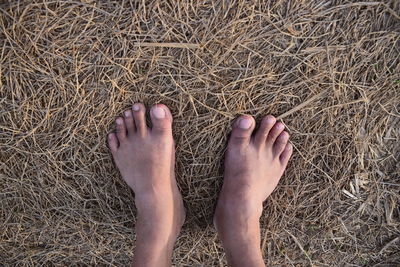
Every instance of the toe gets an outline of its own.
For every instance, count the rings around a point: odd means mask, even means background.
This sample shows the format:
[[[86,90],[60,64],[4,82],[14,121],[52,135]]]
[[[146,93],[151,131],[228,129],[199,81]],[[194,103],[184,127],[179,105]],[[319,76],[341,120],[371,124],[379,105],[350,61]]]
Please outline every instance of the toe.
[[[108,136],[108,144],[110,149],[112,153],[115,153],[117,151],[118,147],[118,140],[116,135],[114,134],[116,133],[110,133]]]
[[[134,133],[135,131],[135,126],[134,124],[132,110],[130,109],[125,111],[124,112],[124,117],[125,123],[127,130],[128,136]]]
[[[271,115],[268,115],[264,117],[261,122],[260,127],[257,131],[254,138],[256,144],[260,146],[260,145],[264,144],[267,138],[270,131],[276,122],[276,118],[275,117]]]
[[[166,106],[162,104],[157,104],[152,107],[150,113],[152,124],[152,133],[157,134],[159,134],[170,133],[172,128],[172,116],[170,111],[167,106]]]
[[[144,135],[147,133],[147,128],[145,115],[146,109],[145,111],[145,106],[141,103],[135,103],[132,108],[133,112],[133,114],[136,130],[139,133],[143,136]]]
[[[293,151],[293,147],[292,144],[288,143],[281,154],[280,157],[281,164],[282,164],[285,168],[291,156]]]
[[[229,142],[235,144],[248,144],[250,141],[251,135],[253,130],[255,126],[255,122],[253,117],[249,116],[240,116],[234,124]]]
[[[282,153],[286,146],[289,139],[289,134],[285,131],[283,131],[276,139],[274,144],[273,147],[274,156],[279,157],[281,153]]]
[[[272,128],[269,132],[268,136],[266,140],[267,145],[271,146],[271,148],[274,144],[276,139],[281,133],[284,129],[284,127],[283,123],[279,122],[277,122]]]
[[[124,119],[122,117],[118,117],[116,120],[116,130],[117,136],[120,142],[124,140],[126,137],[126,128]]]

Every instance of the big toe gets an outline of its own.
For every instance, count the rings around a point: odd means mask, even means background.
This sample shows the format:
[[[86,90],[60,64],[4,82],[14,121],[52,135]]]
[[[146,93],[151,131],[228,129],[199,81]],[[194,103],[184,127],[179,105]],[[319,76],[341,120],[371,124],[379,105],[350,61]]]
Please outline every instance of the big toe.
[[[240,116],[234,124],[229,142],[236,145],[247,144],[250,142],[251,135],[253,130],[254,130],[255,124],[254,118],[250,116]]]
[[[172,115],[168,107],[162,104],[158,104],[156,105],[155,105],[151,108],[150,115],[152,123],[152,133],[157,134],[159,134],[170,133],[172,128]]]

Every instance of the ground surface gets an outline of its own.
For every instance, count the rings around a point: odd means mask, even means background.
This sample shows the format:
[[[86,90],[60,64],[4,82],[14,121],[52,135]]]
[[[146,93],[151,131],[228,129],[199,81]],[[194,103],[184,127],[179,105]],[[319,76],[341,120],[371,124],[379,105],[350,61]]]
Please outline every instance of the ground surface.
[[[134,238],[135,212],[132,194],[119,175],[106,146],[105,137],[112,128],[114,118],[136,101],[167,104],[175,115],[174,130],[177,149],[177,177],[188,212],[187,221],[177,244],[173,263],[179,266],[225,265],[224,255],[211,221],[222,178],[221,163],[232,120],[240,114],[252,114],[259,120],[265,113],[280,116],[289,129],[294,147],[294,155],[280,184],[267,203],[262,221],[262,246],[267,262],[272,266],[396,266],[400,263],[399,159],[400,99],[400,4],[397,0],[378,2],[335,1],[196,1],[189,3],[182,1],[12,1],[0,4],[0,59],[1,63],[0,120],[0,259],[5,266],[126,265],[132,256]],[[166,43],[179,43],[178,47],[159,47]]]

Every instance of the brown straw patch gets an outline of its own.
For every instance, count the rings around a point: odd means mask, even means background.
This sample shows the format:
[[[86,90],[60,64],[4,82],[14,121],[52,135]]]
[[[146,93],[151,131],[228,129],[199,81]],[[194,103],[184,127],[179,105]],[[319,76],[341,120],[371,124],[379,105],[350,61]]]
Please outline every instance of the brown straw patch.
[[[106,145],[105,135],[113,130],[115,117],[137,100],[149,105],[162,102],[170,107],[174,116],[177,179],[187,208],[187,221],[176,245],[173,261],[176,266],[222,266],[226,264],[221,244],[211,223],[215,204],[223,177],[223,155],[232,122],[240,114],[252,114],[258,121],[268,113],[282,119],[289,130],[296,151],[277,189],[266,202],[262,223],[262,249],[269,266],[395,266],[400,264],[399,223],[400,52],[399,1],[372,2],[336,1],[123,1],[9,1],[0,3],[0,259],[3,266],[63,266],[72,265],[95,266],[127,266],[132,256],[135,236],[135,211],[133,195],[120,177]]]

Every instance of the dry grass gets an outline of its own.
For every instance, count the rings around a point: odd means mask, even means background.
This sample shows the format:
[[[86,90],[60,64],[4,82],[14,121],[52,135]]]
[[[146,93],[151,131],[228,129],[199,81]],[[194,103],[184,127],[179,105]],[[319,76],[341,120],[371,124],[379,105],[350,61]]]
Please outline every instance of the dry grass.
[[[400,3],[396,0],[382,2],[320,1],[196,1],[47,1],[7,1],[1,4],[0,36],[1,84],[0,136],[1,166],[0,258],[4,266],[126,265],[133,254],[135,211],[132,195],[118,174],[105,143],[106,133],[112,130],[114,118],[134,101],[142,101],[148,105],[161,102],[170,106],[175,117],[174,130],[177,147],[177,177],[188,212],[188,218],[176,247],[174,262],[177,266],[225,265],[223,251],[210,221],[222,179],[221,161],[232,121],[238,114],[252,114],[258,119],[269,113],[280,116],[291,133],[295,154],[281,183],[266,204],[263,218],[262,245],[268,263],[273,266],[396,266],[400,263],[399,157],[400,117]]]

